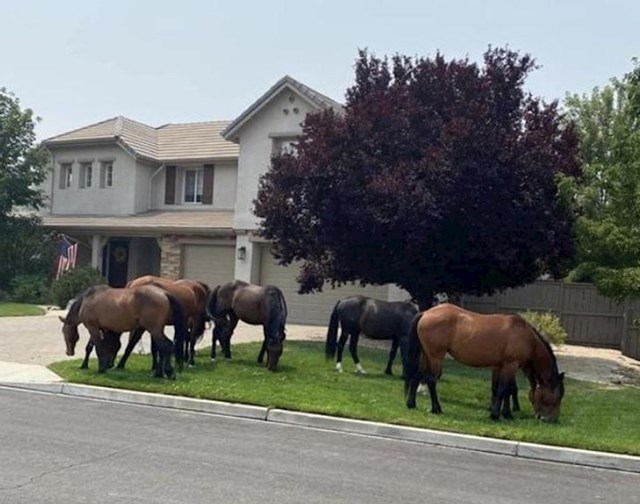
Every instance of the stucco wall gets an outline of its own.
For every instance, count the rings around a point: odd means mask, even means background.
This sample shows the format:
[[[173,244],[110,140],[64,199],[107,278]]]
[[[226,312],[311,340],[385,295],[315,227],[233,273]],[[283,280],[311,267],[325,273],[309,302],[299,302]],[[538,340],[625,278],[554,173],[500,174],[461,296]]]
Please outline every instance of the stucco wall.
[[[262,109],[255,114],[239,131],[240,147],[237,184],[238,190],[236,195],[234,225],[235,229],[252,230],[257,228],[257,223],[252,211],[253,203],[257,193],[259,178],[269,168],[273,142],[273,136],[280,135],[298,134],[302,131],[300,124],[304,119],[307,113],[315,109],[308,102],[292,91],[285,89],[276,96]],[[293,95],[294,101],[289,100]]]
[[[212,205],[182,205],[181,203],[183,196],[183,172],[184,166],[177,165],[176,176],[176,204],[167,206],[164,202],[165,198],[165,191],[166,173],[164,169],[152,178],[152,209],[171,210],[187,209],[192,210],[199,208],[210,210],[233,210],[235,205],[236,193],[237,171],[237,162],[222,162],[214,163],[214,183],[213,200]],[[189,164],[189,167],[203,166],[201,165]]]
[[[135,212],[135,195],[137,178],[135,161],[132,157],[117,146],[96,146],[88,147],[58,148],[52,152],[51,165],[54,170],[54,176],[48,179],[49,188],[52,192],[51,205],[51,214],[99,214],[110,215],[131,214]],[[100,188],[100,161],[113,161],[113,187]],[[93,162],[93,182],[91,188],[80,188],[80,162]],[[73,170],[72,187],[60,189],[61,163],[73,163]]]

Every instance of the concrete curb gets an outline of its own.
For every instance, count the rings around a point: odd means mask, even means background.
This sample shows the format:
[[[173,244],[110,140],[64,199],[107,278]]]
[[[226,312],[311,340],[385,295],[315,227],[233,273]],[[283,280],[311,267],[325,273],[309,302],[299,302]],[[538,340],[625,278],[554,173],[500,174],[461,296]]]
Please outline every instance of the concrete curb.
[[[511,456],[526,459],[640,473],[640,457],[544,445],[432,430],[315,414],[218,401],[195,399],[161,394],[65,383],[1,383],[1,387],[134,404],[193,411],[325,430],[406,441],[438,446]]]

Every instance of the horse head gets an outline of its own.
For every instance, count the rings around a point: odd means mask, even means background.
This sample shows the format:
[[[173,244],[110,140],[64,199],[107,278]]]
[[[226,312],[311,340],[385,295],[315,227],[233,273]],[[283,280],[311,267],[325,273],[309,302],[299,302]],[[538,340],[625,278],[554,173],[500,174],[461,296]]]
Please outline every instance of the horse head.
[[[533,407],[537,419],[548,422],[556,422],[559,416],[561,402],[564,395],[564,373],[559,373],[549,380],[541,379],[537,380],[534,388],[529,393],[529,397]]]
[[[74,356],[76,345],[79,339],[77,314],[77,310],[72,311],[71,308],[66,317],[59,316],[59,320],[63,323],[62,331],[66,347],[66,356]],[[70,306],[73,308],[78,301],[77,300]]]

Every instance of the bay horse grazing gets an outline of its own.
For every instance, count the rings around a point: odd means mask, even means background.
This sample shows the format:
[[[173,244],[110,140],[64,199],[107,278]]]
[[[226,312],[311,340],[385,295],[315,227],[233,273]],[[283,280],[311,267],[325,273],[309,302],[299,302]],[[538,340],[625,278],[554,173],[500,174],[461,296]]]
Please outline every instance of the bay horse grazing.
[[[186,319],[187,337],[184,342],[184,351],[185,359],[190,366],[195,365],[195,347],[197,343],[204,336],[207,318],[206,307],[207,297],[209,289],[206,285],[198,281],[187,279],[176,280],[152,275],[146,275],[127,282],[126,287],[134,287],[146,285],[154,285],[165,290],[175,296],[183,307]],[[144,331],[139,331],[130,335],[129,342],[123,356],[119,362],[117,368],[122,370],[135,346],[139,341]],[[152,345],[153,366],[156,362],[154,349]]]
[[[157,287],[149,285],[132,288],[90,287],[74,300],[70,307],[66,317],[59,317],[63,324],[62,330],[67,350],[67,355],[74,355],[75,347],[79,338],[77,326],[83,323],[89,332],[91,341],[95,347],[99,362],[99,373],[104,373],[114,360],[113,345],[109,340],[112,335],[120,336],[123,332],[148,330],[159,353],[159,364],[155,368],[155,376],[175,379],[175,373],[171,365],[171,354],[173,349],[178,369],[182,368],[184,338],[186,337],[186,327],[184,323],[184,312],[178,300],[172,295]],[[175,325],[175,345],[164,334],[164,325]]]
[[[546,421],[557,421],[564,392],[564,373],[559,373],[555,356],[550,345],[535,328],[518,315],[488,315],[472,312],[451,304],[445,303],[418,314],[414,319],[409,334],[405,373],[406,406],[415,409],[418,383],[422,377],[427,382],[432,404],[431,413],[438,414],[442,412],[436,389],[437,380],[441,377],[443,357],[448,353],[456,360],[469,366],[494,368],[496,382],[490,417],[495,420],[499,419],[501,412],[504,419],[512,418],[508,397],[513,394],[516,374],[519,369],[523,369],[533,385],[529,395],[537,418]]]
[[[349,338],[349,349],[357,371],[365,374],[357,352],[357,347],[360,333],[372,339],[391,339],[391,346],[388,361],[385,371],[388,375],[392,375],[392,367],[399,345],[402,356],[406,347],[404,342],[414,316],[418,313],[418,308],[412,303],[407,301],[399,302],[388,302],[357,295],[340,299],[336,304],[331,315],[326,339],[325,352],[327,358],[336,357],[336,370],[342,372],[342,356],[345,344]],[[340,339],[336,338],[340,327],[341,329]]]
[[[215,352],[216,340],[220,341],[225,357],[231,358],[230,339],[239,320],[252,325],[263,325],[264,339],[257,359],[258,363],[263,363],[265,351],[267,355],[267,368],[271,371],[275,371],[280,357],[283,351],[283,344],[286,337],[285,328],[287,313],[287,306],[282,291],[277,287],[272,285],[262,286],[255,285],[239,280],[234,280],[218,286],[211,292],[207,306],[208,315],[215,323],[212,336],[211,360],[215,362]]]

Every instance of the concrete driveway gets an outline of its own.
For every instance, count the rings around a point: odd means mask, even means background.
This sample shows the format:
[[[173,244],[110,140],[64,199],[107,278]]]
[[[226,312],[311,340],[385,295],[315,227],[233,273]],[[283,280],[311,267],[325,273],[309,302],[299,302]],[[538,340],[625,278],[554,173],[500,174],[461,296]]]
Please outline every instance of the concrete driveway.
[[[88,334],[84,326],[79,326],[80,340],[76,349],[76,357],[66,357],[59,315],[65,315],[65,311],[50,311],[42,316],[10,317],[0,317],[0,361],[24,364],[47,365],[53,362],[68,359],[80,358],[84,356],[84,347],[88,339]],[[287,340],[324,340],[326,333],[326,327],[295,325],[287,324]],[[239,322],[232,339],[232,343],[255,341],[261,341],[263,337],[262,326],[252,326]],[[196,348],[211,346],[211,332],[209,329]],[[143,336],[142,343],[144,353],[148,353],[150,346],[148,332]],[[121,353],[125,350],[128,335],[123,335]],[[172,338],[172,328],[167,332]],[[141,350],[139,346],[135,351]]]

